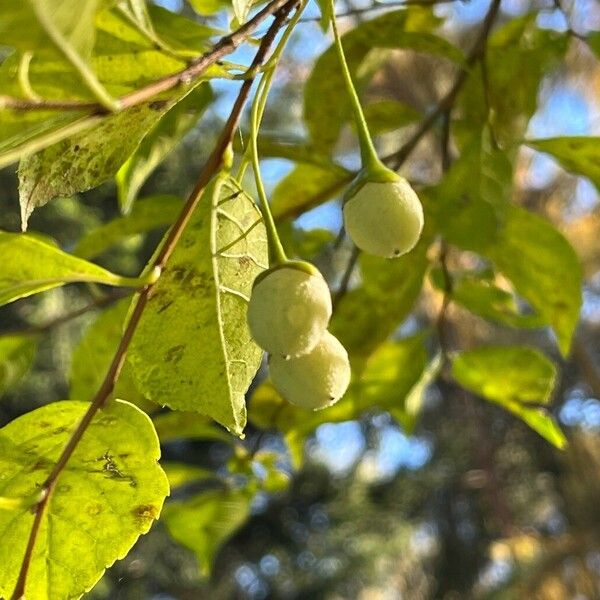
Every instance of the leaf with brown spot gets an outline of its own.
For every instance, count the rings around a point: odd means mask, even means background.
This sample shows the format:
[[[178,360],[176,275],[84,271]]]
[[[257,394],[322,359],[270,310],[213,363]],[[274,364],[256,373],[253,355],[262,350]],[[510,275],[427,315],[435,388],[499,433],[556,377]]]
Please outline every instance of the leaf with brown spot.
[[[98,581],[106,568],[127,554],[139,536],[147,531],[160,513],[164,499],[169,491],[167,479],[157,462],[160,455],[158,438],[150,419],[132,404],[115,401],[94,418],[67,465],[60,475],[43,517],[32,560],[25,592],[27,598],[60,600],[79,597]],[[88,408],[88,402],[62,401],[45,406],[16,419],[0,430],[0,497],[19,500],[13,510],[0,510],[0,535],[3,541],[0,548],[0,598],[11,598],[34,518],[32,508],[38,497],[40,488],[56,461],[69,436]]]

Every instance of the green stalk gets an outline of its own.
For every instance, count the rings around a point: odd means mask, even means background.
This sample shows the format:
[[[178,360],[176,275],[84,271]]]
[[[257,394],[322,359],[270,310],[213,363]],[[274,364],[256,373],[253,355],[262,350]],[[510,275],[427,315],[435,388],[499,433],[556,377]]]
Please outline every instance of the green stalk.
[[[263,72],[261,80],[266,79],[265,86],[260,88],[262,91],[260,95],[257,89],[257,96],[260,96],[257,118],[257,128],[259,128],[262,120],[267,100],[270,87],[275,70],[291,34],[295,26],[299,20],[305,7],[307,2],[303,1],[300,5],[284,31],[280,40],[269,59],[262,68]],[[242,180],[246,169],[251,160],[250,156],[251,152],[251,146],[247,146],[242,157],[241,163],[237,175],[238,182]]]
[[[384,173],[388,174],[389,170],[381,161],[378,156],[373,143],[359,98],[354,85],[346,59],[338,29],[335,14],[335,4],[334,0],[330,0],[331,12],[330,18],[334,37],[334,42],[341,67],[347,91],[351,102],[353,114],[358,136],[361,156],[362,169],[365,173],[367,179],[369,179],[369,175],[373,175],[375,179],[379,179]]]
[[[288,260],[280,240],[270,208],[261,175],[259,161],[257,141],[258,131],[258,115],[261,103],[262,92],[270,82],[266,72],[262,77],[252,104],[251,113],[251,121],[250,140],[251,156],[257,191],[263,216],[265,223],[270,248],[275,264],[282,264],[288,262]]]
[[[275,69],[292,32],[306,5],[306,2],[302,2],[283,33],[281,38],[271,57],[265,66],[251,108],[250,143],[244,154],[239,174],[239,179],[243,175],[248,159],[247,154],[249,150],[251,158],[260,205],[267,231],[269,245],[275,265],[289,262],[279,237],[266,194],[260,170],[258,147],[258,133],[263,114],[265,109],[269,91]]]

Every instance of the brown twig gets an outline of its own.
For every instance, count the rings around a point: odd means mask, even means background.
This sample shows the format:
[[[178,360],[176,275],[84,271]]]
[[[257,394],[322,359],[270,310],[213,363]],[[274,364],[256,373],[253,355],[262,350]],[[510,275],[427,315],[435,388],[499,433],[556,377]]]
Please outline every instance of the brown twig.
[[[34,336],[48,331],[65,323],[75,319],[91,311],[107,306],[131,295],[134,291],[130,290],[125,292],[121,291],[100,297],[92,301],[80,308],[59,316],[40,325],[31,326],[21,329],[8,330],[0,332],[0,338],[10,336]]]
[[[35,507],[35,516],[15,589],[12,595],[12,600],[24,600],[26,583],[35,545],[45,511],[55,487],[58,478],[68,462],[97,412],[105,406],[124,363],[127,351],[151,293],[156,284],[152,283],[141,290],[115,354],[103,382],[82,419],[75,429],[56,463],[41,488],[41,498]],[[153,264],[154,269],[159,272],[163,269],[174,250],[206,186],[221,167],[224,154],[231,141],[250,91],[253,81],[251,76],[242,85],[227,121],[216,145],[201,172],[194,188],[171,229]],[[250,74],[256,71],[263,62],[274,38],[298,0],[288,0],[284,2],[277,0],[278,8],[274,15],[274,20],[261,42],[249,70]]]
[[[133,91],[117,99],[118,106],[121,111],[149,100],[162,92],[167,91],[180,85],[190,85],[211,66],[238,48],[256,29],[264,20],[284,6],[290,0],[273,0],[237,30],[228,35],[221,38],[211,49],[190,62],[185,69],[157,80],[139,89]],[[35,110],[79,110],[88,111],[92,114],[100,114],[107,113],[106,109],[101,103],[60,100],[30,100],[5,96],[0,96],[0,109],[7,108],[26,111]]]

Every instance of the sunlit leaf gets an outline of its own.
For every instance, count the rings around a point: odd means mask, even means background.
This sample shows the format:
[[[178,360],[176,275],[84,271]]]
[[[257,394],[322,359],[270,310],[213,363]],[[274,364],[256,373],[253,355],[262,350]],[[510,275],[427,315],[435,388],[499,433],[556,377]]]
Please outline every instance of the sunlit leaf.
[[[92,188],[112,177],[135,149],[148,131],[173,104],[161,101],[138,105],[120,113],[106,118],[97,126],[82,134],[62,140],[40,152],[22,160],[19,167],[19,193],[23,228],[34,209],[59,196],[66,196]]]
[[[173,411],[156,415],[153,419],[157,433],[162,443],[166,443],[174,440],[189,439],[199,439],[204,440],[219,441],[231,444],[233,440],[232,436],[214,424],[209,418],[197,413],[192,413],[181,411]]]
[[[453,361],[452,368],[453,375],[462,386],[483,397],[502,406],[521,419],[551,443],[558,447],[563,447],[566,442],[564,436],[551,416],[543,408],[527,406],[531,403],[544,405],[549,402],[556,378],[556,366],[537,349],[519,346],[488,346],[459,354]]]
[[[561,166],[572,173],[589,178],[600,190],[600,137],[570,136],[572,137],[562,137],[532,140],[528,140],[526,144],[535,149],[549,154],[558,161]]]
[[[453,362],[453,374],[462,385],[488,399],[501,403],[506,400],[510,400],[523,403],[531,402],[544,404],[548,402],[555,383],[556,371],[554,364],[539,351],[533,348],[517,346],[491,346],[461,353]]]
[[[86,400],[91,400],[99,389],[105,377],[122,336],[130,303],[129,299],[124,299],[104,310],[85,332],[73,352],[69,378],[71,397]],[[126,399],[146,410],[156,408],[146,401],[134,385],[129,366],[126,362],[115,384],[111,397]]]
[[[140,283],[137,279],[121,277],[94,264],[64,252],[55,245],[32,235],[0,232],[0,255],[2,259],[0,266],[0,305],[68,283],[77,282],[92,282],[115,286],[136,286]]]
[[[513,284],[518,292],[554,330],[558,339],[559,348],[564,355],[568,354],[573,333],[578,321],[582,298],[582,268],[574,251],[565,238],[547,221],[519,207],[510,205],[506,212],[504,225],[496,242],[489,246],[484,252]]]
[[[129,355],[139,387],[145,396],[160,404],[181,410],[196,411],[211,417],[238,435],[242,432],[246,419],[244,395],[260,364],[262,352],[251,339],[246,320],[247,303],[254,278],[266,267],[268,259],[266,234],[258,208],[233,180],[221,175],[208,187],[165,270],[154,289],[137,330]]]
[[[57,482],[43,517],[29,572],[25,594],[29,598],[78,598],[98,581],[105,569],[127,553],[140,535],[147,532],[160,513],[164,499],[169,490],[167,480],[157,461],[160,455],[158,440],[150,419],[132,404],[116,401],[94,418]],[[24,504],[11,510],[0,510],[0,534],[4,542],[0,547],[0,597],[11,598],[34,519],[32,508],[39,496],[40,488],[73,430],[89,407],[87,402],[63,401],[39,408],[13,421],[0,431],[0,497],[26,499]]]
[[[521,311],[513,294],[495,285],[493,281],[476,275],[472,273],[463,275],[452,273],[452,288],[450,294],[451,299],[471,312],[488,320],[513,327],[524,328],[531,328],[544,327],[545,320],[536,314],[526,314]],[[434,269],[430,274],[432,283],[440,290],[444,292],[444,279],[441,269]]]
[[[362,285],[348,291],[341,299],[335,310],[330,329],[340,340],[349,352],[353,368],[360,370],[360,366],[373,350],[389,337],[409,314],[421,291],[424,275],[428,265],[426,253],[428,241],[425,237],[415,249],[408,254],[392,261],[363,254],[359,262],[362,279]]]

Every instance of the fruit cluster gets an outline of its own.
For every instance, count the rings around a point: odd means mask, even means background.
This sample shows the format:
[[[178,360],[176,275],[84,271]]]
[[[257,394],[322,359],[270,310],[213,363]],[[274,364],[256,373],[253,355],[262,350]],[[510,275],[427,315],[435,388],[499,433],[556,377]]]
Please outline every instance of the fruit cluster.
[[[332,312],[331,297],[328,286],[321,274],[313,265],[302,261],[288,261],[273,267],[262,274],[255,281],[248,309],[248,322],[253,338],[269,355],[269,367],[273,385],[288,401],[298,406],[315,410],[330,406],[341,398],[349,385],[351,372],[347,353],[343,346],[327,329]]]

